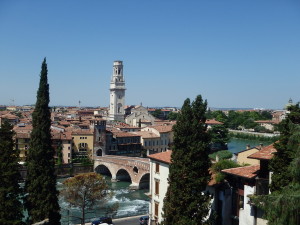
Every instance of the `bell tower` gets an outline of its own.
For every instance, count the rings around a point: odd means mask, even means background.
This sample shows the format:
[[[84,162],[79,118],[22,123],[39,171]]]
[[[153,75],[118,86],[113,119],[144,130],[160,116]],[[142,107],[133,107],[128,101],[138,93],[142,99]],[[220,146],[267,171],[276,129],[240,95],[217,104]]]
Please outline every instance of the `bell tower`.
[[[126,91],[125,85],[125,81],[123,75],[123,62],[121,61],[114,61],[113,66],[113,73],[110,84],[110,97],[109,116],[109,120],[125,121],[124,120],[125,111],[124,113],[125,100],[125,89]]]

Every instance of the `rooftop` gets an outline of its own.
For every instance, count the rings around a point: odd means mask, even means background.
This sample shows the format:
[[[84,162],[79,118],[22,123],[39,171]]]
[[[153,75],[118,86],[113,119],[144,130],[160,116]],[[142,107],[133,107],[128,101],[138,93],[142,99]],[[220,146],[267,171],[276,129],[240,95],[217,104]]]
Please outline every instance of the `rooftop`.
[[[263,160],[270,160],[273,156],[274,154],[273,153],[278,151],[274,148],[273,144],[269,145],[265,147],[264,147],[259,151],[255,153],[250,155],[250,156],[247,157],[249,158]]]
[[[258,170],[259,172],[260,166],[261,165],[254,165],[252,166],[239,167],[235,168],[227,169],[222,170],[222,172],[228,174],[233,175],[250,179],[255,178],[257,175]]]
[[[167,151],[154,154],[148,155],[148,159],[149,157],[151,160],[155,160],[158,161],[168,164],[172,163],[171,162],[171,158],[172,150],[167,150]]]

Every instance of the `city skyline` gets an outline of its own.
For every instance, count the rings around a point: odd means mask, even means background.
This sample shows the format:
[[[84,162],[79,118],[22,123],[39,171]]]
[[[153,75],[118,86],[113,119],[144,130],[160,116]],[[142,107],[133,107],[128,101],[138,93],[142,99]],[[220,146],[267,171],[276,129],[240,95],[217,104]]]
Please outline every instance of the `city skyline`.
[[[81,101],[81,106],[98,106],[107,107],[109,103],[109,90],[113,61],[122,60],[124,65],[124,75],[127,89],[125,101],[125,105],[137,105],[142,102],[144,106],[172,106],[181,107],[184,100],[189,97],[192,101],[199,93],[208,101],[209,107],[224,108],[255,108],[282,109],[291,97],[295,103],[299,101],[300,65],[300,32],[297,28],[300,22],[300,3],[294,0],[282,1],[275,0],[242,2],[232,0],[211,2],[201,1],[184,2],[180,1],[153,1],[149,2],[133,1],[128,2],[116,1],[105,2],[99,1],[60,1],[42,2],[34,0],[26,1],[0,1],[0,28],[2,32],[0,39],[0,72],[1,76],[0,105],[26,105],[35,103],[42,58],[47,58],[50,93],[50,105],[66,105],[75,106]]]

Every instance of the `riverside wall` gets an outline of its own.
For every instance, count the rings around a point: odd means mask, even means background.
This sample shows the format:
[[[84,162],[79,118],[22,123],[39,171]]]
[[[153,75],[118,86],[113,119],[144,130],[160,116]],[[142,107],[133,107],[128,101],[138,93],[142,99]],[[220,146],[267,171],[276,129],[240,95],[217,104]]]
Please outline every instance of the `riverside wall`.
[[[89,165],[73,164],[64,164],[60,166],[55,165],[55,174],[56,174],[58,178],[63,177],[67,177],[74,176],[78,174],[83,173],[93,172],[93,165]],[[27,170],[26,166],[22,165],[19,169],[22,179],[23,180],[25,180],[27,175]]]

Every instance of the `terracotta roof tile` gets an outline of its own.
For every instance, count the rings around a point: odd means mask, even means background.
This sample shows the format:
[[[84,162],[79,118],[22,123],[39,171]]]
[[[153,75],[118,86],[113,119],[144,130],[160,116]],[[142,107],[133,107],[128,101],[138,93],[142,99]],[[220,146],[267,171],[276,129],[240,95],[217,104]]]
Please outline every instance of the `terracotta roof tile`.
[[[143,136],[141,137],[145,139],[150,138],[159,138],[159,136],[152,132],[148,131],[141,131],[137,132],[133,132],[136,134],[140,136]]]
[[[139,135],[134,133],[128,132],[124,132],[121,131],[117,132],[113,132],[113,135],[116,137],[136,137],[141,135]]]
[[[207,119],[205,123],[205,124],[212,125],[222,125],[223,123],[218,121],[214,119]]]
[[[171,162],[171,158],[172,150],[167,150],[167,151],[154,154],[148,155],[148,159],[149,158],[153,160],[155,160],[165,163],[170,164]]]
[[[93,134],[93,131],[92,130],[84,129],[76,129],[78,130],[73,130],[72,133],[72,135],[86,135]]]
[[[273,156],[274,154],[273,153],[278,151],[274,148],[273,144],[269,145],[265,147],[264,147],[259,151],[250,155],[250,156],[247,157],[250,158],[262,160],[270,160]]]
[[[270,120],[258,120],[254,122],[259,123],[272,124],[278,124],[279,122],[278,121]]]
[[[257,173],[260,168],[260,165],[254,165],[252,166],[239,167],[235,168],[227,169],[222,170],[222,172],[228,174],[242,177],[251,179],[257,176]]]
[[[152,128],[156,129],[158,132],[163,133],[171,132],[172,131],[172,127],[174,126],[170,125],[159,125],[157,126],[149,126]]]

